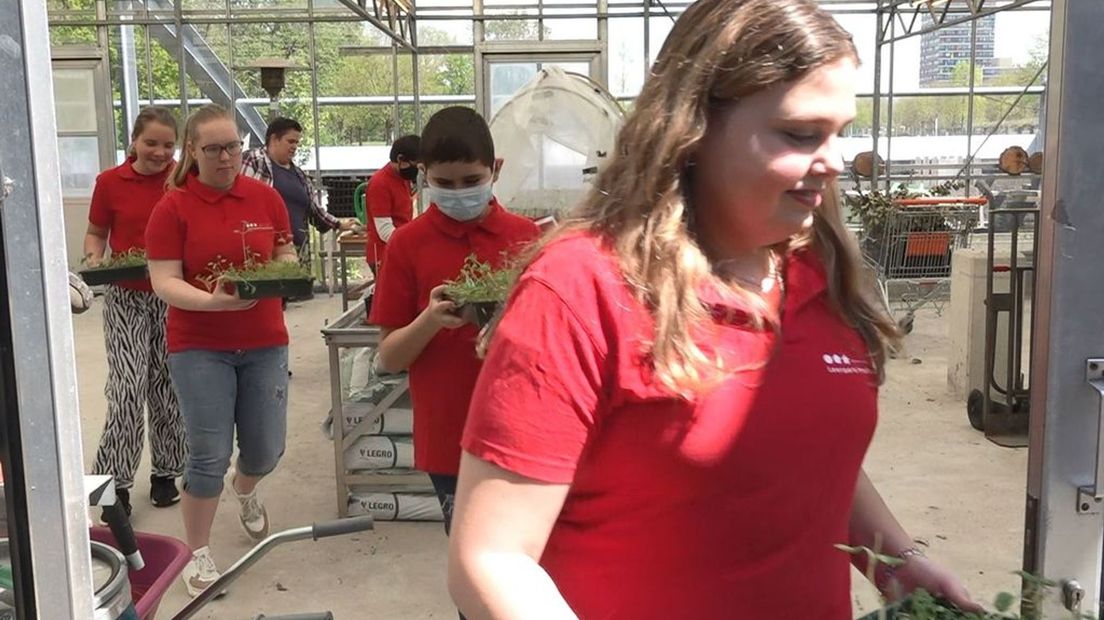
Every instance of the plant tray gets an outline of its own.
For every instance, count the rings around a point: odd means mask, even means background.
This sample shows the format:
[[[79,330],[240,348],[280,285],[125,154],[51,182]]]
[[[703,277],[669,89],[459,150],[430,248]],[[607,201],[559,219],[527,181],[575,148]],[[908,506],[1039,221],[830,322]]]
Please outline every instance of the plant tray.
[[[110,284],[123,281],[146,280],[148,277],[147,265],[137,265],[135,266],[87,269],[80,271],[79,274],[85,283],[92,286]]]
[[[871,612],[861,616],[856,620],[881,620],[883,612],[885,620],[907,620],[915,617],[911,615],[912,609],[912,596],[901,601],[890,605],[880,610]],[[976,618],[978,615],[970,615],[949,607],[935,612],[935,616],[924,616],[939,620],[956,620],[966,618]]]
[[[252,281],[234,280],[233,282],[241,299],[257,299],[295,297],[306,296],[312,292],[313,278],[296,278],[290,279],[255,280]]]
[[[481,328],[485,327],[492,319],[500,306],[500,302],[491,301],[489,302],[470,302],[461,307],[460,311],[462,317]]]

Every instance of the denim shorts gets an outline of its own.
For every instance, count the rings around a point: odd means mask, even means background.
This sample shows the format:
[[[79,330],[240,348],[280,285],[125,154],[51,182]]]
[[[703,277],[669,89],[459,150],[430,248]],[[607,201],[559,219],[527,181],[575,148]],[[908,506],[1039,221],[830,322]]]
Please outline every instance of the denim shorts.
[[[221,494],[233,451],[236,429],[239,454],[236,468],[244,475],[260,477],[274,470],[285,450],[287,409],[288,359],[287,346],[231,351],[189,350],[168,354],[169,369],[187,432],[189,455],[184,474],[184,487],[193,497],[212,498]]]

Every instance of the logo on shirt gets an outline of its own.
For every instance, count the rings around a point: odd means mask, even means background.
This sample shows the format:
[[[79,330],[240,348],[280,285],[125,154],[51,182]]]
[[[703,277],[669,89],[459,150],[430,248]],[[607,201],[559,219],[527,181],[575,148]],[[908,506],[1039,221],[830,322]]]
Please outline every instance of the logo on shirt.
[[[864,374],[862,375],[875,374],[868,359],[857,359],[841,354],[830,354],[826,353],[821,357],[828,373],[833,374]]]

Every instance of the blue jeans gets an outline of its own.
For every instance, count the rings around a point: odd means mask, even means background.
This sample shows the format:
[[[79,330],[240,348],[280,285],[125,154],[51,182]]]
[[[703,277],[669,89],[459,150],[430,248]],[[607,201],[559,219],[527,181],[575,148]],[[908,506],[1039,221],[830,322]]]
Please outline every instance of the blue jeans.
[[[190,350],[168,354],[169,368],[187,433],[189,455],[184,474],[184,488],[194,497],[211,498],[220,496],[233,451],[236,427],[239,453],[237,468],[243,475],[260,478],[274,470],[285,450],[287,409],[288,369],[287,346],[260,349],[231,351]]]

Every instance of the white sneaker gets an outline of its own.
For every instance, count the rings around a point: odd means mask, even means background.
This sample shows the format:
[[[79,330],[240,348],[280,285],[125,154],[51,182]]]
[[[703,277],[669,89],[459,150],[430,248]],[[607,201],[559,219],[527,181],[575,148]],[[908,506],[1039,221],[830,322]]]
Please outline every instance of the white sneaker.
[[[191,559],[185,567],[182,573],[182,578],[186,586],[189,596],[196,597],[219,578],[220,574],[211,555],[209,547],[205,546],[194,551]]]
[[[231,493],[238,501],[240,505],[239,520],[242,528],[252,541],[258,542],[267,538],[269,531],[269,524],[266,509],[257,495],[257,489],[247,495],[242,495],[237,492],[234,486],[234,480],[236,476],[236,471],[231,469],[226,486],[228,487]]]

